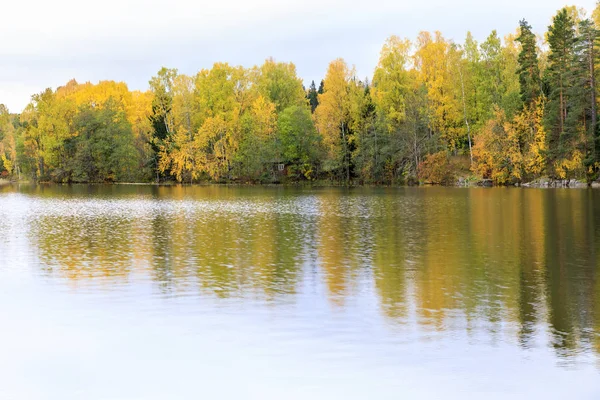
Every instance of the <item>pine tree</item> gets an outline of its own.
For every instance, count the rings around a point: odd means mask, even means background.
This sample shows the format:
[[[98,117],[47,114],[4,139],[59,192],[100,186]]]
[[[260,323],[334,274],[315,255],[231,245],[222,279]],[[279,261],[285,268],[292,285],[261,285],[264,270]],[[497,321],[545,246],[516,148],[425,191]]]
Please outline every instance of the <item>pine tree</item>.
[[[548,146],[550,153],[550,161],[555,161],[566,158],[573,149],[576,130],[576,117],[578,110],[574,109],[571,98],[575,89],[572,87],[581,85],[577,77],[580,65],[575,57],[575,46],[576,42],[575,31],[575,24],[564,7],[553,19],[553,24],[549,27],[547,38],[550,49],[548,57],[548,67],[545,72],[544,79],[549,89],[548,100],[546,107],[546,123],[549,141]],[[569,118],[569,113],[573,113],[573,117]]]
[[[600,152],[598,148],[597,129],[596,79],[595,74],[596,51],[595,47],[598,39],[598,33],[591,20],[587,19],[580,22],[577,36],[574,43],[574,54],[571,67],[567,75],[569,82],[567,93],[569,100],[569,112],[565,128],[569,136],[575,138],[580,138],[582,143],[580,151],[585,154],[584,166],[588,172],[588,178],[593,179],[596,174],[596,164]]]

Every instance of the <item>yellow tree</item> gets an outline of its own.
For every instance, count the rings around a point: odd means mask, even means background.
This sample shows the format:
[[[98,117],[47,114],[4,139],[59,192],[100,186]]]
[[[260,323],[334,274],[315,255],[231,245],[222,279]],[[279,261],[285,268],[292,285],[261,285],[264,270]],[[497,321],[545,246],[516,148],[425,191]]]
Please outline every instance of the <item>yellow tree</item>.
[[[538,98],[530,107],[526,107],[519,113],[514,118],[512,123],[520,138],[520,141],[523,145],[521,151],[523,155],[523,173],[527,176],[532,177],[541,175],[544,171],[547,165],[546,160],[547,146],[546,133],[543,122],[544,112],[544,103],[543,98]]]
[[[20,173],[17,158],[17,154],[15,129],[11,121],[11,116],[7,108],[4,104],[0,104],[0,159],[5,170],[10,174],[14,174],[19,175]]]
[[[337,59],[329,64],[328,70],[324,82],[324,93],[318,96],[319,104],[315,112],[316,126],[322,136],[327,156],[324,164],[325,170],[333,173],[340,172],[349,181],[348,129],[350,108],[350,82],[354,74],[343,59]]]
[[[496,107],[494,118],[489,121],[478,133],[475,138],[475,145],[473,149],[474,161],[473,170],[484,178],[490,179],[499,184],[507,184],[514,180],[519,181],[523,178],[523,158],[521,152],[519,140],[519,133],[507,118],[504,111]]]
[[[396,36],[391,36],[386,41],[381,51],[379,62],[374,74],[373,81],[373,99],[378,108],[386,116],[388,131],[394,131],[406,118],[406,98],[410,85],[410,75],[408,68],[411,62],[410,54],[411,44],[408,39],[401,39]]]
[[[32,152],[37,160],[37,170],[36,177],[47,178],[50,172],[55,172],[55,179],[61,181],[69,159],[68,155],[63,145],[67,139],[74,137],[75,133],[71,126],[76,114],[76,105],[73,99],[63,96],[65,92],[73,90],[77,85],[72,81],[64,88],[59,88],[55,94],[50,88],[32,97],[32,103],[28,108],[27,114],[29,122],[27,135],[30,139],[29,143],[33,146]]]
[[[174,125],[176,131],[182,131],[186,132],[191,140],[193,131],[192,118],[194,111],[194,80],[193,78],[183,74],[178,74],[173,81],[173,100],[172,109]]]
[[[205,172],[215,181],[230,176],[230,171],[240,143],[240,120],[245,111],[250,108],[256,96],[252,89],[250,72],[241,67],[232,67],[225,63],[216,63],[211,70],[203,70],[198,73],[195,82],[195,103],[199,111],[196,115],[195,122],[199,128],[194,138],[196,151],[201,152],[197,156],[199,172]]]
[[[277,120],[276,105],[261,95],[259,95],[253,102],[251,107],[243,115],[241,121],[241,130],[240,147],[236,159],[239,165],[242,175],[255,179],[257,178],[269,168],[271,164],[279,159],[277,152],[275,140],[275,135]]]
[[[148,141],[150,132],[152,128],[151,123],[149,119],[152,114],[152,106],[153,94],[149,91],[133,91],[131,94],[131,101],[128,105],[126,112],[127,117],[132,126],[136,138],[142,138]]]
[[[163,172],[169,169],[179,182],[187,178],[191,181],[197,177],[200,171],[196,170],[195,154],[197,146],[193,143],[195,134],[193,122],[194,118],[194,79],[184,74],[177,74],[172,78],[171,95],[171,108],[169,112],[171,116],[172,126],[172,130],[171,134],[160,148],[159,154],[160,156],[159,169]]]
[[[116,105],[118,111],[126,111],[131,103],[131,94],[128,89],[127,85],[123,82],[107,81],[100,81],[97,85],[90,82],[74,86],[69,86],[57,89],[57,97],[60,99],[64,98],[67,99],[72,98],[78,108],[85,105],[95,108],[100,108],[107,104],[109,99],[112,99],[114,105]]]
[[[255,80],[258,91],[261,95],[275,104],[278,113],[282,111],[288,107],[305,105],[307,103],[306,96],[303,87],[302,80],[298,78],[295,65],[291,63],[276,62],[273,58],[268,58],[255,72],[256,76]]]
[[[420,32],[417,41],[417,50],[414,56],[415,64],[418,74],[418,79],[426,86],[429,104],[429,127],[432,133],[440,136],[446,143],[449,149],[456,150],[464,134],[462,123],[463,116],[456,85],[458,81],[453,74],[453,69],[457,55],[449,42],[439,32],[435,32],[435,38],[428,32]]]
[[[206,165],[200,158],[204,156],[198,149],[197,143],[189,138],[189,134],[183,130],[178,130],[173,133],[166,142],[159,147],[159,160],[158,169],[162,172],[169,170],[180,183],[187,177],[191,182],[199,177],[202,171],[199,167]]]
[[[197,159],[202,162],[197,163],[201,172],[206,172],[213,180],[218,181],[224,177],[228,177],[233,156],[237,148],[238,142],[236,138],[235,125],[237,125],[237,117],[233,120],[227,120],[224,115],[219,115],[207,118],[202,125],[194,141],[199,152]]]
[[[132,127],[135,142],[135,146],[139,154],[140,170],[140,176],[146,179],[150,179],[155,171],[155,166],[153,162],[155,155],[151,144],[153,133],[153,127],[150,119],[152,115],[152,103],[154,96],[151,91],[133,91],[131,94],[131,101],[127,108],[126,113],[127,118]]]
[[[356,146],[359,153],[363,153],[363,173],[370,168],[372,177],[377,181],[384,178],[390,181],[395,180],[398,172],[406,173],[410,169],[409,165],[417,166],[419,156],[418,143],[423,141],[417,139],[419,134],[417,110],[420,102],[419,95],[419,83],[415,81],[412,65],[412,58],[410,54],[412,46],[409,40],[391,36],[385,43],[382,49],[378,65],[374,73],[372,95],[378,116],[382,117],[385,124],[385,129],[381,129],[377,126],[370,129],[372,133],[370,138],[363,135],[361,146]],[[412,162],[405,162],[408,157]],[[365,157],[369,160],[366,164]]]

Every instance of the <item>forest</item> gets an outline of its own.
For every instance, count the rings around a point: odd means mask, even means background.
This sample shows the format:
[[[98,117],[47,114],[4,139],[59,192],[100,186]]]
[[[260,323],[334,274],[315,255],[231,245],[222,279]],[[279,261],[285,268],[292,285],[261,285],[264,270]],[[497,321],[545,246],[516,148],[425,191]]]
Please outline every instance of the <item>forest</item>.
[[[342,184],[453,184],[460,178],[468,181],[489,180],[498,185],[521,184],[543,178],[558,180],[576,179],[590,184],[600,178],[600,133],[598,129],[598,78],[600,59],[600,2],[591,13],[573,6],[559,10],[542,36],[525,20],[520,21],[514,33],[501,37],[495,30],[480,44],[469,32],[461,45],[437,32],[421,32],[414,41],[391,35],[384,43],[372,78],[359,78],[354,68],[341,58],[331,62],[322,81],[305,88],[294,64],[268,59],[261,65],[249,68],[218,63],[189,77],[176,69],[162,68],[150,79],[148,91],[131,91],[124,82],[77,83],[74,79],[60,87],[34,94],[26,108],[16,115],[0,104],[0,178],[41,182],[76,183],[80,182],[285,183],[320,181]]]

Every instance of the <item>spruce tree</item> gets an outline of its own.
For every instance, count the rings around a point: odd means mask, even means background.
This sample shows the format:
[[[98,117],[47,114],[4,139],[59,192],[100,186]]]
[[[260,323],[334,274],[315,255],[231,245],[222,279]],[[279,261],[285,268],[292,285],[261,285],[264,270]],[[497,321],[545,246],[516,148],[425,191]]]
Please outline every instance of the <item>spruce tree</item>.
[[[307,94],[307,98],[311,107],[311,111],[313,114],[315,110],[319,103],[318,100],[318,94],[316,86],[314,81],[313,79],[310,86]]]
[[[519,76],[521,98],[525,106],[530,106],[538,99],[541,94],[541,83],[535,35],[532,31],[532,28],[526,20],[520,20],[520,36],[515,40],[521,44],[521,51],[518,57],[519,68],[517,72]]]

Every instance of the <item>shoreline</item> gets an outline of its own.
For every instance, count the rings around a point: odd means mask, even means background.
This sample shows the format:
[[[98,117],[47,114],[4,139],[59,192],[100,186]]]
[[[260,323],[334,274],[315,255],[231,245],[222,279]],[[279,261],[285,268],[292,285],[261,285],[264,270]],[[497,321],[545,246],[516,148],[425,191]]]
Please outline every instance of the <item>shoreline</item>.
[[[600,189],[600,182],[593,182],[589,184],[583,181],[575,180],[554,180],[545,178],[541,178],[530,182],[505,185],[494,185],[491,180],[469,180],[459,179],[454,184],[446,185],[427,183],[413,185],[399,184],[357,184],[359,183],[346,184],[334,183],[325,181],[287,183],[242,183],[238,182],[222,183],[209,182],[191,183],[165,182],[74,182],[70,183],[48,182],[18,181],[12,181],[4,179],[0,179],[0,186],[17,185],[21,184],[28,185],[67,186],[75,185],[98,186],[157,186],[167,187],[171,186],[198,187],[208,187],[212,186],[221,187],[243,187],[288,188],[392,188],[415,187],[480,188],[530,188],[553,189]]]

